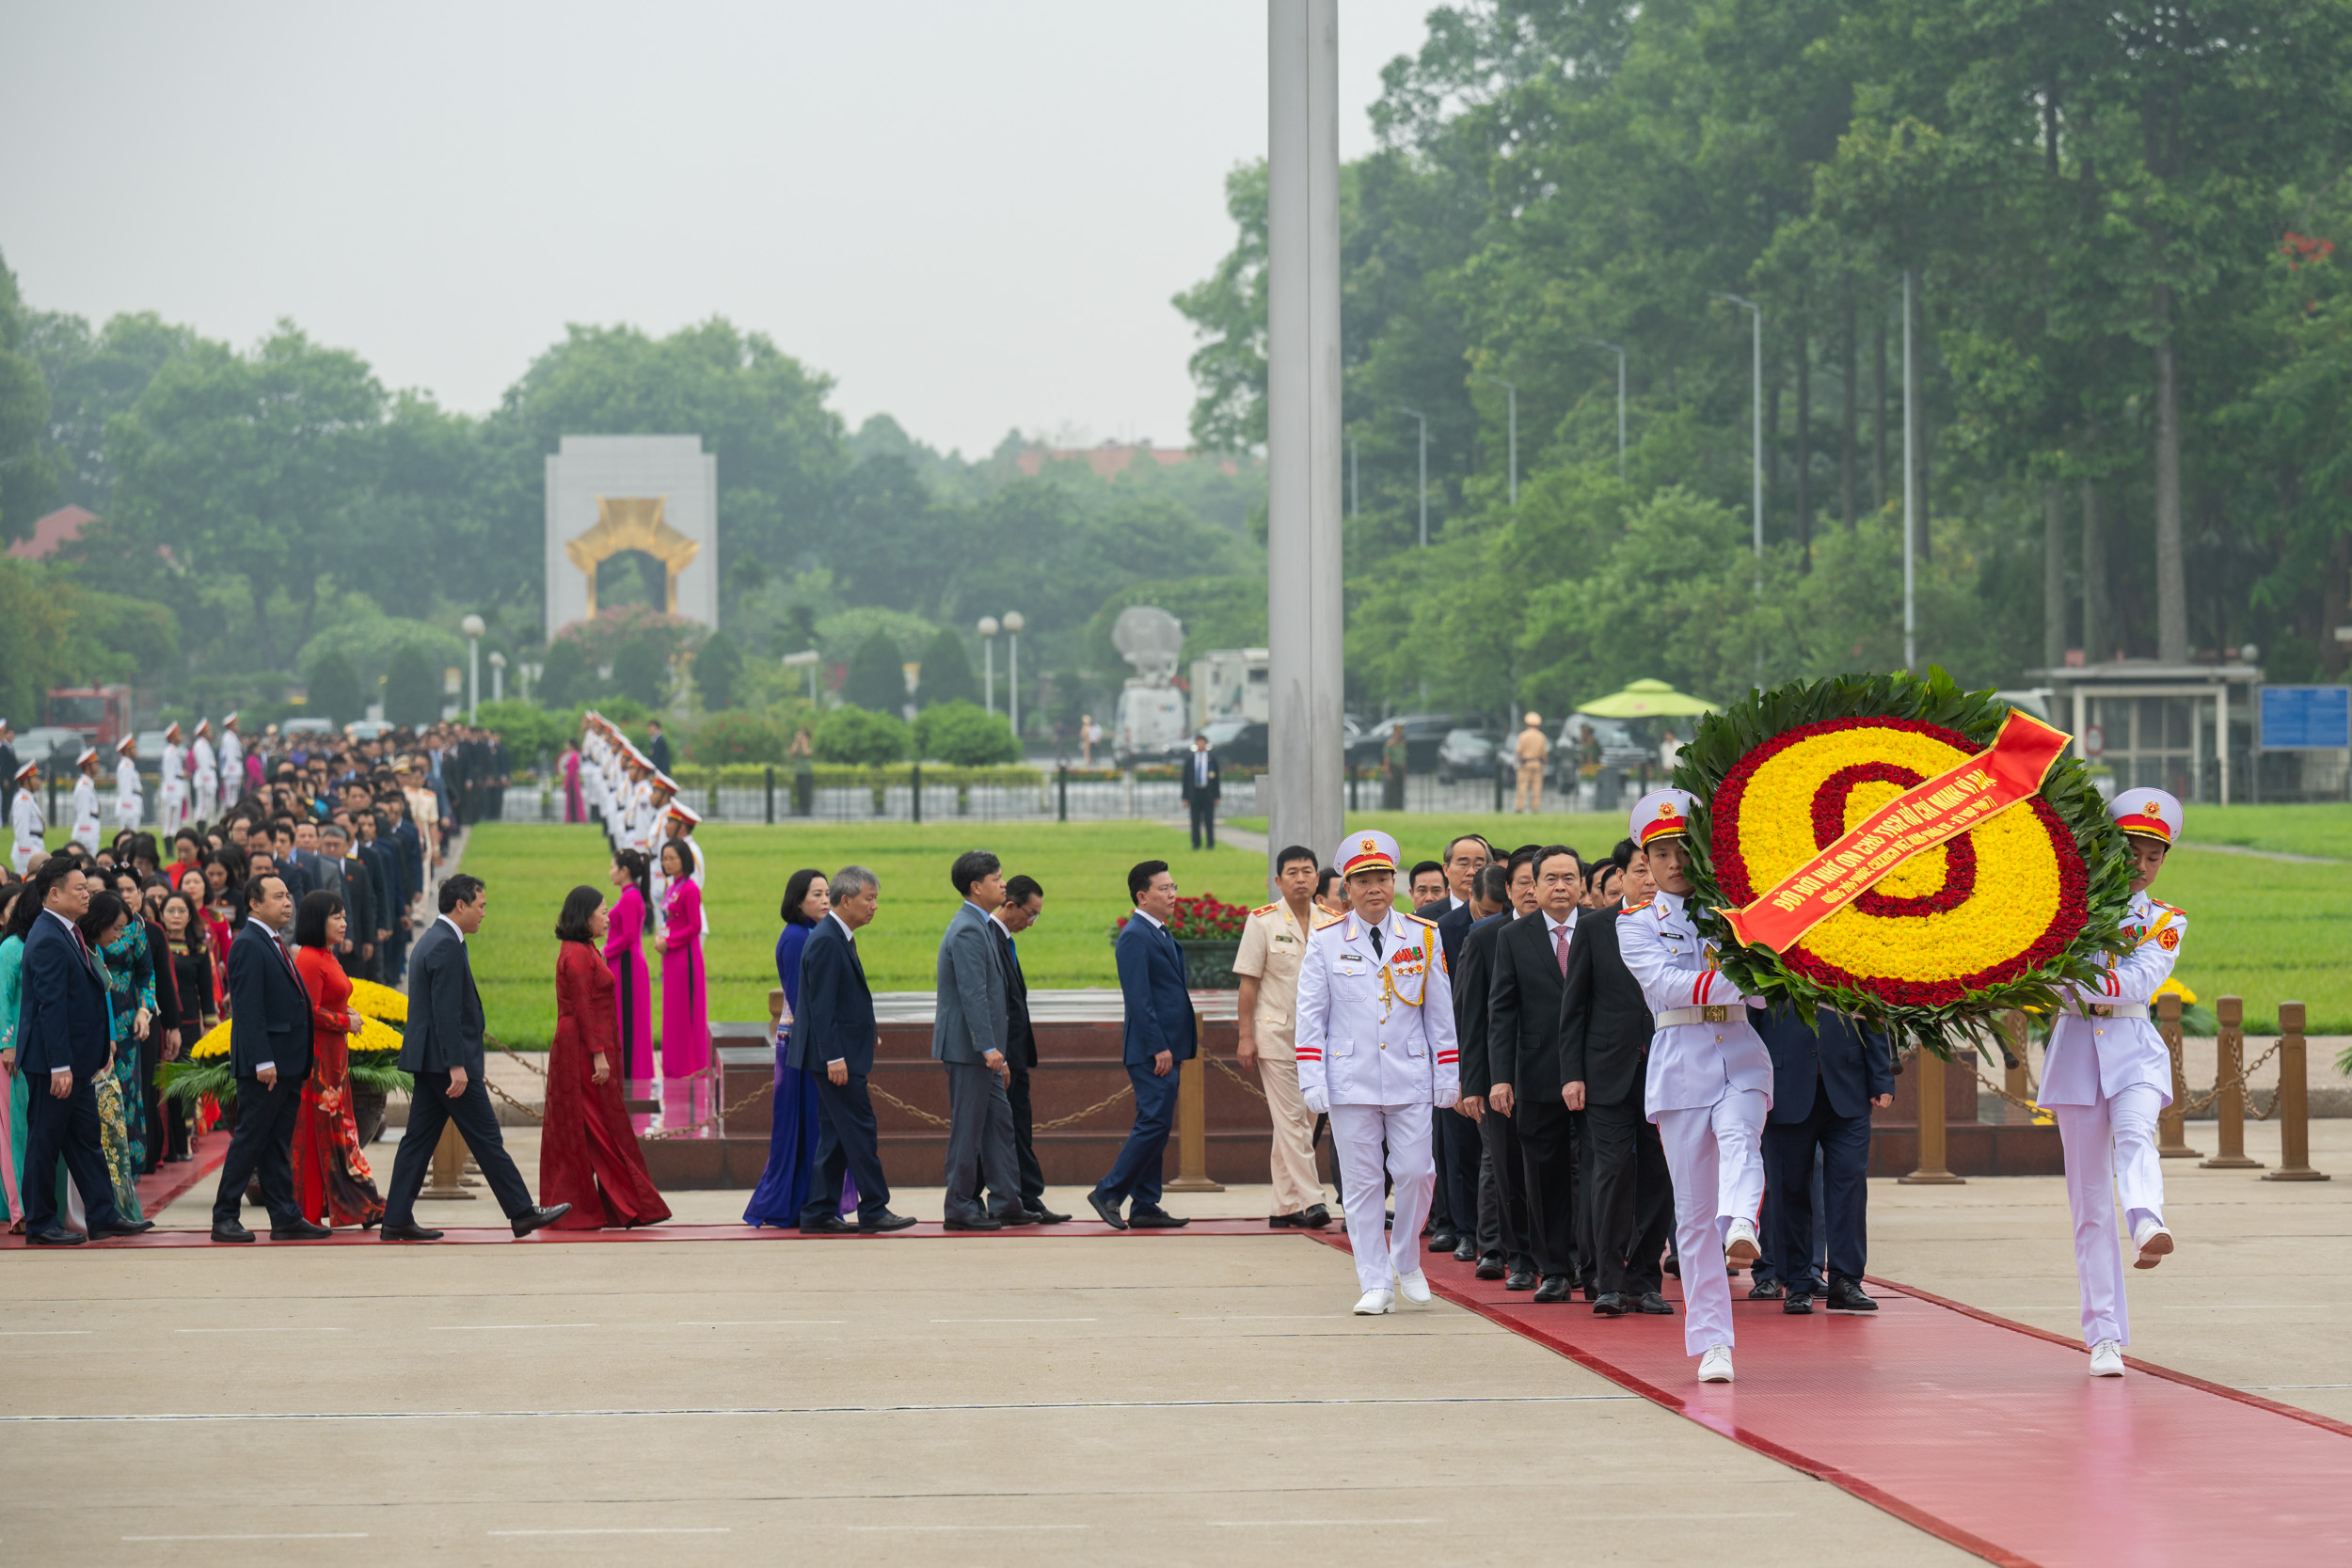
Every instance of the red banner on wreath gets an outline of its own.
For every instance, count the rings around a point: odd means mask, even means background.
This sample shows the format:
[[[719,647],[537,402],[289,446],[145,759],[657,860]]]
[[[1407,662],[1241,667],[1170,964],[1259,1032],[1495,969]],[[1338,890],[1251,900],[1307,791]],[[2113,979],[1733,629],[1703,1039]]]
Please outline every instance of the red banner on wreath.
[[[1912,788],[1883,806],[1741,910],[1723,911],[1741,943],[1784,953],[1815,925],[1836,912],[1916,853],[1940,846],[2031,797],[2073,737],[2013,708],[1991,748]]]

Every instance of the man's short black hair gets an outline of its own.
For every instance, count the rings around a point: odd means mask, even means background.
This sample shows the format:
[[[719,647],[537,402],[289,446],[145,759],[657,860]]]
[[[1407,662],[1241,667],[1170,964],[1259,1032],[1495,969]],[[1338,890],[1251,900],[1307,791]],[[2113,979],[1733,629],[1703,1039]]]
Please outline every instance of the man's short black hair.
[[[959,855],[952,864],[950,874],[951,882],[958,894],[969,897],[972,888],[1001,869],[1001,860],[989,851],[974,849]]]
[[[482,879],[469,874],[460,873],[453,876],[442,883],[439,890],[437,903],[439,913],[448,914],[460,905],[472,903],[482,895],[485,885]]]
[[[1425,873],[1437,872],[1442,879],[1445,869],[1442,863],[1434,860],[1424,860],[1415,863],[1407,875],[1406,883],[1408,889]]]
[[[1542,852],[1541,846],[1526,846],[1513,851],[1504,863],[1507,874],[1515,878],[1518,870],[1523,866],[1534,867]]]
[[[1581,881],[1585,874],[1585,863],[1582,858],[1573,847],[1561,844],[1544,846],[1536,853],[1534,860],[1536,874],[1541,877],[1545,865],[1552,858],[1568,857],[1576,864],[1578,877]]]
[[[1509,905],[1509,870],[1504,864],[1490,863],[1478,871],[1474,883],[1474,895],[1482,902],[1498,905]]]
[[[68,854],[52,854],[32,875],[30,892],[37,904],[44,905],[50,893],[68,875],[80,872],[82,867],[78,860]]]
[[[1299,861],[1305,861],[1311,864],[1320,864],[1320,858],[1314,851],[1303,846],[1293,845],[1282,848],[1275,858],[1274,868],[1276,876],[1279,877],[1288,864]]]
[[[1316,897],[1326,897],[1332,882],[1343,880],[1336,868],[1326,866],[1320,870],[1316,890]]]
[[[1132,902],[1139,902],[1141,893],[1149,888],[1157,876],[1169,870],[1169,863],[1163,860],[1150,860],[1136,864],[1129,871],[1127,881]]]
[[[248,908],[262,893],[263,883],[274,881],[286,888],[287,884],[283,876],[273,869],[255,874],[248,878],[244,888],[246,903]]]
[[[1621,873],[1629,868],[1630,859],[1638,851],[1630,837],[1620,839],[1610,856],[1610,863]]]
[[[1008,904],[1024,907],[1033,898],[1041,896],[1043,891],[1041,885],[1035,878],[1025,874],[1018,874],[1006,882],[1006,895]]]

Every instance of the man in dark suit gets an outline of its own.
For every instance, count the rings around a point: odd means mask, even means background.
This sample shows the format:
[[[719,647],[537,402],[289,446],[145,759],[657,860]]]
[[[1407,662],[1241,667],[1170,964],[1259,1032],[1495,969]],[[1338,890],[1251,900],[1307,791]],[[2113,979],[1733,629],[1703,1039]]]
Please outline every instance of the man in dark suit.
[[[1766,1181],[1767,1248],[1786,1292],[1785,1312],[1809,1315],[1814,1294],[1824,1293],[1829,1311],[1865,1312],[1878,1309],[1861,1287],[1867,1254],[1866,1212],[1871,1108],[1891,1105],[1895,1085],[1891,1047],[1883,1036],[1829,1008],[1816,1009],[1817,1029],[1807,1029],[1790,1007],[1777,1007],[1753,1017],[1774,1064],[1774,1090],[1762,1145]],[[1820,1154],[1828,1284],[1821,1293],[1812,1264],[1815,1226],[1812,1189],[1817,1148]]]
[[[657,719],[648,722],[649,737],[645,750],[645,755],[658,773],[668,775],[672,765],[672,749],[663,732],[661,722]]]
[[[830,880],[831,913],[812,930],[802,955],[800,1000],[787,1060],[817,1083],[819,1135],[812,1144],[808,1191],[798,1227],[807,1233],[871,1233],[902,1229],[915,1222],[888,1209],[890,1191],[880,1159],[877,1124],[867,1085],[878,1037],[871,994],[853,940],[856,931],[871,922],[879,908],[879,881],[867,868],[848,865]],[[854,1227],[838,1212],[844,1175],[855,1177],[860,1214]]]
[[[1166,862],[1149,860],[1130,869],[1128,883],[1134,911],[1116,939],[1115,955],[1123,1004],[1122,1058],[1135,1093],[1136,1112],[1130,1133],[1110,1171],[1088,1196],[1098,1216],[1114,1228],[1173,1228],[1189,1223],[1160,1209],[1164,1151],[1173,1121],[1183,1062],[1197,1053],[1195,1019],[1184,979],[1184,955],[1166,924],[1173,917],[1177,890]],[[1120,1208],[1132,1196],[1133,1212],[1122,1219]]]
[[[1205,734],[1196,734],[1191,752],[1184,758],[1180,795],[1189,807],[1192,848],[1215,848],[1216,809],[1221,794],[1220,763]]]
[[[25,936],[15,1040],[15,1070],[25,1075],[29,1097],[24,1194],[28,1245],[74,1245],[86,1238],[58,1225],[54,1171],[61,1155],[82,1200],[92,1238],[135,1234],[151,1227],[151,1222],[130,1222],[117,1210],[103,1151],[95,1084],[113,1059],[107,993],[75,922],[87,912],[93,886],[72,856],[60,853],[46,859],[21,896],[36,900],[41,909]]]
[[[1042,888],[1035,879],[1022,873],[1006,881],[1006,898],[995,913],[997,953],[1006,974],[1007,1007],[1006,1058],[1010,1077],[1006,1088],[1012,1111],[1019,1193],[992,1196],[1017,1196],[1034,1223],[1064,1224],[1071,1216],[1049,1210],[1043,1202],[1045,1184],[1034,1144],[1030,1076],[1038,1062],[1035,1034],[1029,1012],[1025,978],[1018,960],[1016,938],[1034,925],[1041,912]]]
[[[347,937],[338,958],[349,977],[373,980],[376,927],[374,891],[369,869],[352,847],[350,830],[338,820],[321,827],[322,861],[331,870],[344,901],[347,922]]]
[[[1626,967],[1617,946],[1617,917],[1626,907],[1622,900],[1615,909],[1596,909],[1572,945],[1561,1015],[1565,1103],[1586,1117],[1579,1171],[1599,1294],[1593,1305],[1597,1316],[1673,1312],[1662,1294],[1661,1257],[1673,1225],[1671,1182],[1658,1129],[1645,1116],[1645,1083],[1652,1018],[1640,986]],[[1634,847],[1622,842],[1611,862],[1625,878]]]
[[[945,1170],[944,1229],[992,1230],[1027,1223],[1027,1210],[1013,1194],[1018,1185],[1012,1111],[1006,1090],[1007,980],[997,947],[998,930],[992,918],[1005,898],[1000,859],[983,849],[959,855],[950,871],[950,881],[963,896],[942,939],[935,973],[932,1055],[948,1073],[950,1117]],[[994,1196],[985,1201],[978,1196],[983,1181]]]
[[[1506,927],[1498,941],[1488,995],[1489,1106],[1514,1120],[1524,1164],[1531,1248],[1540,1278],[1534,1300],[1546,1303],[1567,1302],[1582,1270],[1576,1237],[1576,1118],[1564,1103],[1560,1038],[1561,1006],[1569,952],[1581,917],[1581,860],[1565,845],[1540,848],[1533,858],[1536,911]]]
[[[518,1239],[563,1217],[570,1204],[537,1207],[504,1146],[485,1080],[484,1011],[469,964],[466,939],[479,930],[486,912],[486,889],[480,879],[461,872],[442,883],[438,895],[439,917],[418,941],[409,975],[409,1007],[398,1065],[415,1078],[408,1121],[397,1151],[380,1233],[387,1242],[437,1242],[443,1232],[416,1226],[412,1212],[445,1125],[454,1123]]]
[[[1461,1081],[1465,1099],[1474,1099],[1481,1110],[1480,1249],[1476,1274],[1482,1279],[1503,1278],[1509,1291],[1534,1291],[1539,1281],[1530,1245],[1523,1162],[1515,1120],[1499,1113],[1492,1102],[1493,1069],[1489,1047],[1488,1001],[1497,945],[1509,924],[1534,912],[1532,847],[1481,874],[1482,884],[1500,882],[1505,904],[1497,914],[1476,924],[1464,940],[1456,986]]]
[[[296,1204],[289,1154],[305,1081],[311,1069],[311,1011],[308,993],[278,934],[293,920],[294,903],[283,874],[256,875],[246,885],[247,919],[230,946],[226,964],[227,1000],[231,1021],[230,1069],[238,1085],[236,1123],[213,1207],[211,1240],[222,1243],[251,1243],[254,1234],[241,1223],[240,1211],[246,1185],[258,1175],[273,1241],[315,1239],[330,1235],[328,1227],[307,1221]]]
[[[1507,875],[1502,867],[1482,865],[1471,879],[1471,896],[1463,909],[1471,918],[1447,967],[1453,977],[1461,1095],[1454,1108],[1459,1129],[1441,1121],[1440,1148],[1440,1179],[1452,1182],[1448,1197],[1454,1223],[1456,1261],[1476,1261],[1481,1277],[1503,1278],[1506,1256],[1502,1206],[1484,1177],[1486,1102],[1492,1081],[1486,1047],[1486,997],[1492,971],[1493,941],[1508,914]],[[1466,1160],[1449,1147],[1448,1139],[1469,1145]],[[1515,1249],[1519,1232],[1514,1227],[1510,1234]]]
[[[1481,1149],[1478,1124],[1467,1113],[1450,1116],[1440,1113],[1434,1118],[1435,1156],[1438,1177],[1431,1211],[1429,1250],[1453,1252],[1459,1261],[1470,1261],[1478,1255],[1476,1197]],[[1415,908],[1414,914],[1436,925],[1449,974],[1459,978],[1461,942],[1476,917],[1470,905],[1474,880],[1490,857],[1484,838],[1472,834],[1458,836],[1448,845],[1446,861],[1438,867],[1446,880],[1446,893]]]

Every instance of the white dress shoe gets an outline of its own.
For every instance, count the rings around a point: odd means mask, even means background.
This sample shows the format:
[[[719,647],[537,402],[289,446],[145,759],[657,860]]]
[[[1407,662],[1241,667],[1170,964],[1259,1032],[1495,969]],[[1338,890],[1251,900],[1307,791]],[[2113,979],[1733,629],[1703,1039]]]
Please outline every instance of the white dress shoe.
[[[1388,1314],[1393,1312],[1393,1294],[1390,1290],[1376,1289],[1364,1292],[1353,1308],[1354,1315],[1369,1316]]]
[[[1702,1355],[1698,1376],[1701,1383],[1729,1384],[1735,1381],[1730,1346],[1718,1345],[1708,1348]]]
[[[1432,1293],[1423,1271],[1417,1270],[1399,1276],[1398,1283],[1402,1294],[1406,1301],[1415,1304],[1427,1304],[1431,1299]]]
[[[1728,1265],[1744,1266],[1753,1262],[1761,1253],[1753,1221],[1740,1217],[1732,1220],[1728,1227],[1725,1244],[1725,1259]]]
[[[2163,1258],[2174,1250],[2174,1240],[2170,1232],[2157,1219],[2144,1219],[2135,1230],[2134,1242],[2137,1254],[2133,1266],[2138,1269],[2152,1269],[2157,1266]]]
[[[2094,1377],[2122,1377],[2126,1371],[2119,1342],[2114,1340],[2103,1340],[2091,1347],[2088,1375]]]

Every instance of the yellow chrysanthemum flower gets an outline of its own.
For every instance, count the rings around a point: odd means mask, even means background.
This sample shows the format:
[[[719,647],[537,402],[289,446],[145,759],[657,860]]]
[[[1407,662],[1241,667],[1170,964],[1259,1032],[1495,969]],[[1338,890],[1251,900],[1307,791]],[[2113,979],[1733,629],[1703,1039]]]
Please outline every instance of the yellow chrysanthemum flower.
[[[405,1023],[407,1016],[407,999],[403,993],[374,982],[355,978],[351,983],[350,1006],[367,1018],[395,1024]]]

